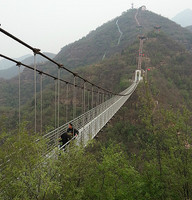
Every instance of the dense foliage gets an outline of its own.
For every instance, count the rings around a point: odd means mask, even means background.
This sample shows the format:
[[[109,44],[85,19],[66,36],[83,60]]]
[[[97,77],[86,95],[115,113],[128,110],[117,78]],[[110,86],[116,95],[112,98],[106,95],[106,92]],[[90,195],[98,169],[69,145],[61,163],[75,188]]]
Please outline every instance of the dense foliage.
[[[192,150],[190,144],[192,142],[191,133],[191,121],[189,112],[185,107],[176,112],[162,109],[154,102],[147,84],[145,84],[138,90],[137,95],[133,96],[130,103],[120,111],[93,143],[90,143],[86,149],[76,146],[75,144],[70,146],[70,151],[64,152],[56,152],[54,157],[45,160],[40,156],[46,153],[46,142],[37,141],[37,136],[28,135],[27,131],[23,128],[20,134],[8,139],[5,133],[2,137],[4,142],[0,152],[1,161],[5,161],[5,154],[9,156],[10,160],[4,169],[0,174],[1,178],[0,184],[1,192],[0,199],[78,199],[120,199],[139,199],[190,199],[192,196],[192,167]]]
[[[34,199],[38,200],[53,199],[89,199],[120,200],[125,199],[132,200],[159,199],[176,200],[192,198],[192,186],[191,111],[191,92],[192,88],[191,75],[191,54],[185,47],[191,48],[192,37],[191,33],[166,19],[147,11],[139,13],[139,19],[144,26],[143,32],[147,32],[155,24],[161,25],[163,33],[149,32],[144,42],[143,57],[144,80],[140,85],[137,91],[96,139],[87,148],[78,147],[74,144],[70,146],[70,151],[58,152],[55,148],[55,157],[46,160],[47,143],[41,137],[34,134],[30,131],[33,126],[34,111],[33,84],[33,73],[26,70],[22,75],[21,98],[22,120],[30,121],[30,126],[24,124],[20,132],[16,129],[18,122],[18,79],[16,78],[9,82],[2,81],[0,88],[1,97],[0,136],[1,147],[0,152],[0,199]],[[136,10],[127,11],[119,18],[118,22],[123,34],[121,46],[117,47],[118,30],[115,24],[115,19],[97,29],[81,40],[62,49],[57,59],[70,65],[85,65],[91,62],[92,66],[81,67],[76,72],[108,89],[118,92],[129,86],[132,80],[132,75],[136,67],[139,43],[133,39],[139,32],[135,27],[134,15]],[[43,81],[43,120],[45,132],[54,126],[55,90],[54,81],[46,78]],[[60,100],[62,113],[60,117],[61,123],[65,120],[66,104],[69,108],[69,117],[72,116],[72,91],[66,99],[66,85],[62,85]],[[81,103],[82,91],[78,89],[76,102],[78,114],[82,112]],[[56,71],[49,63],[46,70],[56,75]],[[37,109],[40,110],[40,94],[37,94]],[[101,59],[105,53],[111,57],[106,56],[102,62],[93,63]],[[62,74],[68,80],[73,81],[72,77]],[[68,61],[63,57],[62,52],[67,55]],[[40,120],[39,112],[36,120]],[[185,45],[177,44],[178,41]],[[88,100],[88,92],[85,96]],[[37,91],[41,90],[38,85]],[[150,67],[150,71],[145,70]],[[39,85],[39,75],[37,81]]]
[[[153,76],[152,83],[153,90],[153,94],[164,104],[166,103],[174,107],[178,107],[181,105],[187,105],[191,111],[191,107],[192,75],[191,71],[192,67],[192,56],[190,52],[185,49],[185,48],[169,38],[163,33],[158,34],[152,33],[148,33],[148,39],[145,43],[145,53],[146,57],[144,61],[144,65],[152,69],[151,70],[149,75]]]

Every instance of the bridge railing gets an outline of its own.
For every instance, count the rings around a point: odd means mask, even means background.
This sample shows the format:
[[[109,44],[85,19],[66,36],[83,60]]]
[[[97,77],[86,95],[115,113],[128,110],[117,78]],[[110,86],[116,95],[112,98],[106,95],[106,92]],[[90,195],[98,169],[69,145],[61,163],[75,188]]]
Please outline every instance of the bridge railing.
[[[55,148],[58,147],[59,143],[58,141],[62,133],[66,132],[69,123],[72,123],[77,130],[79,131],[79,135],[74,137],[73,139],[77,139],[76,140],[77,145],[83,144],[81,145],[86,146],[89,140],[93,139],[97,134],[109,121],[121,107],[127,100],[135,90],[139,82],[135,81],[131,86],[119,94],[126,95],[124,96],[114,96],[106,101],[95,107],[85,113],[70,121],[55,129],[55,130],[51,131],[43,136],[46,141],[47,147],[47,149],[43,156],[48,157],[52,156],[54,153]],[[1,171],[9,164],[11,157],[13,153],[5,157],[5,161],[0,162],[0,171]],[[67,145],[72,141],[70,141],[62,147],[60,148],[64,148]]]
[[[121,107],[127,100],[129,98],[136,88],[138,84],[138,82],[134,82],[131,86],[122,92],[121,94],[127,96],[115,96],[104,102],[92,109],[74,119],[70,121],[50,132],[45,135],[44,137],[47,141],[48,148],[47,153],[48,153],[58,146],[58,140],[60,137],[62,133],[66,132],[69,123],[72,123],[75,129],[76,128],[79,132],[79,136],[72,138],[77,140],[77,144],[81,144],[85,146],[87,145],[88,141],[94,138],[97,134],[106,124]],[[64,148],[65,144],[63,147]]]

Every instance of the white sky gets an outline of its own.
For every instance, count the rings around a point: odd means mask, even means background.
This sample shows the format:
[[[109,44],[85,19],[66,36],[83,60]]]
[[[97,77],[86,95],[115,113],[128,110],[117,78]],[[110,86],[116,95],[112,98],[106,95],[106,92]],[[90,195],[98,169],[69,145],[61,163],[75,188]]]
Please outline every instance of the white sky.
[[[134,3],[134,7],[137,8],[143,5],[146,5],[147,9],[163,16],[170,18],[174,17],[176,14],[188,8],[192,9],[192,4],[191,0],[184,0],[182,1],[176,0],[104,0],[29,0],[0,0],[0,23],[2,28],[28,43],[33,47],[40,48],[42,52],[47,52],[58,53],[62,47],[81,38],[104,23],[118,16],[123,12],[131,8],[131,3]],[[0,34],[0,53],[15,58],[32,52],[1,33]]]

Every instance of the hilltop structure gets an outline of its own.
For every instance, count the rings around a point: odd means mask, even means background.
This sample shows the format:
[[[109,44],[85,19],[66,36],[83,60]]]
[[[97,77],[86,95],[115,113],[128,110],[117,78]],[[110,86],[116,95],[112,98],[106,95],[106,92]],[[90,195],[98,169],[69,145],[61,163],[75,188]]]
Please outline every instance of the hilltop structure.
[[[159,33],[161,28],[161,26],[157,25],[158,26],[154,26],[154,32]]]

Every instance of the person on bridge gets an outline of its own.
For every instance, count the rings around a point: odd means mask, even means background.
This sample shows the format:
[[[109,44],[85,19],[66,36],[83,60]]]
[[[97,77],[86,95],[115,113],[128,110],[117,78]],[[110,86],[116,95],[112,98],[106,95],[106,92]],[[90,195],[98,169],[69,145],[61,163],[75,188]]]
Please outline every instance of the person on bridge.
[[[69,137],[73,138],[73,137],[78,135],[79,133],[80,132],[76,129],[72,127],[74,126],[70,123],[69,123],[67,131]]]
[[[73,127],[72,123],[69,123],[67,131],[62,134],[60,139],[59,142],[61,142],[60,148],[61,147],[65,144],[75,136],[77,136],[79,133],[79,131]]]

